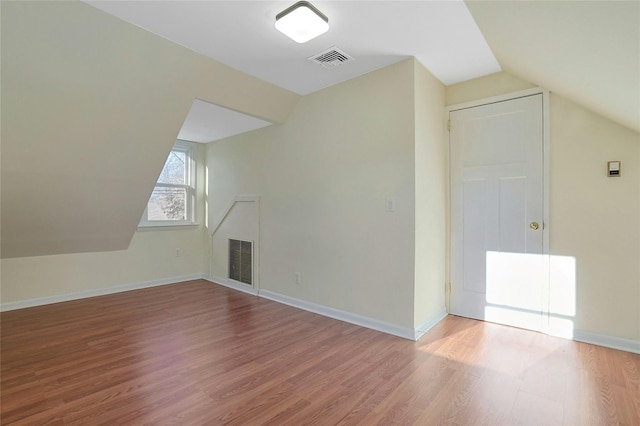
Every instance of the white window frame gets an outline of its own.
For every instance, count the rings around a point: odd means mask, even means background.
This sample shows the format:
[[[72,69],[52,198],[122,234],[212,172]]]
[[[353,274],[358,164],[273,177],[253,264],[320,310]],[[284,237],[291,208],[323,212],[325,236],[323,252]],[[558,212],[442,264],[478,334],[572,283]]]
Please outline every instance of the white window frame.
[[[177,140],[170,152],[180,152],[185,154],[186,166],[185,176],[187,181],[186,184],[171,184],[156,182],[154,189],[159,187],[170,188],[178,188],[186,190],[186,220],[148,220],[148,201],[138,226],[140,228],[153,228],[157,227],[164,228],[171,228],[197,225],[196,220],[196,172],[195,149],[194,144],[185,141]]]

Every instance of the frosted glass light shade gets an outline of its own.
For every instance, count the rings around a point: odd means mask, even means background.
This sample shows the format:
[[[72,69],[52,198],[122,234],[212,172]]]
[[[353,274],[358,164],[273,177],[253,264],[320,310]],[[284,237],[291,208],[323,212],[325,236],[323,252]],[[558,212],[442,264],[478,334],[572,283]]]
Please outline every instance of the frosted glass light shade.
[[[307,1],[300,1],[285,10],[277,15],[276,20],[275,27],[284,34],[298,43],[304,43],[328,31],[329,27],[328,22],[328,18]]]

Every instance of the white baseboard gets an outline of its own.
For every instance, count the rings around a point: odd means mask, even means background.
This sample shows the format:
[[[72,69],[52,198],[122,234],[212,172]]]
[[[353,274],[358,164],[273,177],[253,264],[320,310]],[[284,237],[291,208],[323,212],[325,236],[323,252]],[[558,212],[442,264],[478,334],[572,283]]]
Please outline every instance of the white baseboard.
[[[442,307],[440,311],[439,311],[434,315],[428,318],[421,324],[415,329],[415,336],[413,340],[417,341],[421,337],[425,334],[432,328],[441,321],[448,315],[446,307]]]
[[[199,279],[206,279],[205,275],[201,274],[194,274],[192,275],[180,276],[142,282],[95,289],[38,298],[28,299],[19,301],[3,303],[0,304],[0,312],[8,311],[38,306],[69,301],[111,294],[165,285]]]
[[[258,290],[246,284],[243,284],[236,281],[225,278],[214,276],[210,276],[205,278],[209,282],[220,285],[234,289],[251,295],[257,296],[259,295]]]
[[[446,309],[444,309],[435,316],[427,320],[417,329],[403,327],[386,322],[329,307],[284,295],[266,290],[260,290],[258,295],[264,298],[311,312],[328,317],[360,326],[415,341],[446,316]]]
[[[595,333],[581,330],[573,330],[573,340],[581,342],[610,348],[635,353],[640,355],[640,341]]]
[[[266,290],[260,290],[258,295],[264,298],[321,315],[360,326],[364,327],[412,340],[414,340],[415,334],[413,329],[399,326],[382,321],[325,306],[273,292]]]
[[[0,312],[8,311],[99,296],[153,287],[200,279],[204,279],[210,282],[252,295],[259,296],[281,303],[332,318],[397,336],[412,340],[416,340],[446,316],[446,310],[429,319],[416,329],[407,328],[344,311],[264,290],[259,291],[247,285],[225,278],[200,274],[180,276],[142,282],[50,296],[5,303],[0,303]]]
[[[225,278],[207,276],[203,274],[193,274],[103,288],[5,303],[0,303],[0,312],[8,311],[62,302],[87,298],[159,286],[200,279],[204,279],[210,282],[237,290],[248,294],[261,296],[267,299],[332,318],[415,341],[421,337],[434,326],[447,316],[445,307],[414,329],[399,326],[382,321],[306,301],[266,290],[258,290],[243,284]],[[580,330],[573,330],[573,340],[633,353],[640,354],[640,341],[611,336]]]

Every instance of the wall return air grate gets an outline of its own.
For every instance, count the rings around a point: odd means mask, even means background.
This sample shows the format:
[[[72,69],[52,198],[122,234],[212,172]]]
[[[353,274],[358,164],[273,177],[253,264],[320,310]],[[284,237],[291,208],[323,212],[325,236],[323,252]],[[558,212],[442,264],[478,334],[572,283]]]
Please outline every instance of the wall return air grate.
[[[229,278],[233,280],[247,284],[252,286],[252,242],[229,239]]]
[[[347,62],[355,60],[355,59],[335,46],[318,54],[312,56],[308,58],[311,61],[319,64],[328,69],[334,68],[338,66],[342,65]]]

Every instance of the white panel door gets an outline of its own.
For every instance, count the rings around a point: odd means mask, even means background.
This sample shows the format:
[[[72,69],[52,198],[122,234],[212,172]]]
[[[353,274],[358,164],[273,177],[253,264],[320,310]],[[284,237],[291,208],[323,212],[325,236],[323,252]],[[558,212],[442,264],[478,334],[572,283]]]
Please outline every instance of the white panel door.
[[[453,314],[536,330],[542,329],[543,315],[547,309],[545,299],[548,275],[543,253],[543,149],[542,94],[526,97],[450,112],[451,186],[451,225],[452,239],[450,311]]]

